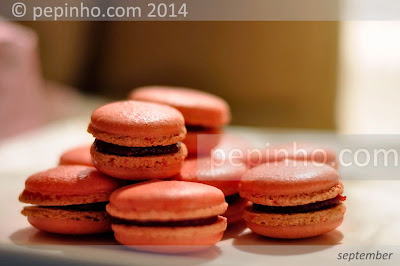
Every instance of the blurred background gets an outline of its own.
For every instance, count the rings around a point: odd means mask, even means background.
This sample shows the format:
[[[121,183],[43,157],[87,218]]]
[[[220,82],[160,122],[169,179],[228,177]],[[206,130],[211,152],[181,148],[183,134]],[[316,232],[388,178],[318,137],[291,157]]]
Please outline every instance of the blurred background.
[[[400,133],[400,108],[396,101],[400,95],[400,22],[284,22],[28,22],[16,24],[0,21],[0,140],[40,126],[63,117],[90,112],[98,104],[105,101],[125,98],[132,89],[139,86],[159,84],[190,87],[210,92],[225,98],[231,106],[234,125],[263,127],[332,130],[342,133]]]

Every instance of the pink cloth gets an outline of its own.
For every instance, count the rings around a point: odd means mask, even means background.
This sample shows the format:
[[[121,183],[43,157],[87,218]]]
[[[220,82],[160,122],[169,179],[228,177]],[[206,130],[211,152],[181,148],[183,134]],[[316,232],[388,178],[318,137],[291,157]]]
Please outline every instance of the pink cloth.
[[[45,96],[44,84],[41,73],[38,49],[38,40],[36,34],[32,31],[20,25],[8,22],[0,21],[0,138],[8,137],[34,127],[41,125],[46,119]]]

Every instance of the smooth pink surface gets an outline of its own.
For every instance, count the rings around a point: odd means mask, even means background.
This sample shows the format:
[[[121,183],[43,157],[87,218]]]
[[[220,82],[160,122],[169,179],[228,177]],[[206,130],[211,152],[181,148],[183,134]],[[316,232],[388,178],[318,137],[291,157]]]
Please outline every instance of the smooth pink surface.
[[[122,101],[118,102],[114,102],[100,107],[93,112],[91,118],[91,125],[96,128],[96,129],[109,134],[133,137],[158,137],[167,136],[180,133],[185,123],[182,114],[174,108],[165,105],[135,101]]]
[[[239,183],[241,178],[246,172],[247,168],[244,163],[240,163],[232,164],[228,162],[228,161],[221,165],[218,165],[219,161],[215,161],[210,157],[203,157],[199,158],[193,158],[185,160],[181,172],[173,179],[192,182],[197,182],[206,184],[217,187],[223,191],[225,195],[230,195],[238,193],[239,189]]]
[[[93,167],[74,165],[63,165],[33,175],[28,178],[25,183],[25,189],[31,192],[35,192],[65,195],[88,195],[99,192],[111,192],[120,187],[123,183],[123,181],[104,175]]]
[[[201,91],[187,88],[162,86],[145,86],[147,87],[136,88],[130,95],[131,99],[141,100],[161,103],[170,105],[178,109],[184,115],[187,125],[194,125],[213,126],[218,127],[230,123],[230,112],[228,104],[221,98],[215,95]]]
[[[83,145],[85,146],[80,146],[66,151],[61,155],[60,160],[60,165],[75,165],[73,164],[80,165],[93,166],[93,163],[91,159],[90,150],[91,145]]]
[[[221,190],[214,187],[198,183],[178,181],[150,181],[124,187],[117,190],[112,193],[110,199],[110,205],[117,207],[121,211],[125,210],[146,211],[152,210],[169,211],[173,212],[177,211],[194,210],[211,207],[225,203],[225,197]]]
[[[247,172],[243,177],[241,183],[241,191],[260,194],[262,195],[269,194],[277,195],[294,194],[308,193],[327,189],[335,185],[339,182],[339,178],[337,170],[327,165],[316,166],[309,162],[285,160],[280,162],[258,165]]]

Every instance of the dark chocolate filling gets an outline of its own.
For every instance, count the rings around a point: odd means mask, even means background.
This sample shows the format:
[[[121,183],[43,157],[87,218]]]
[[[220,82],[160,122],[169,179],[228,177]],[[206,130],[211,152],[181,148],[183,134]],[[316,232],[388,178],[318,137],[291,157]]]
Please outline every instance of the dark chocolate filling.
[[[112,223],[115,224],[120,224],[132,226],[154,227],[176,227],[195,226],[199,226],[210,225],[214,223],[218,220],[218,216],[213,216],[215,217],[211,217],[200,219],[189,220],[173,221],[146,221],[126,220],[113,217],[112,219]]]
[[[304,213],[324,210],[330,208],[337,206],[340,202],[345,200],[346,197],[339,195],[337,197],[323,201],[302,205],[292,206],[287,206],[283,207],[277,206],[269,206],[257,204],[253,204],[252,206],[252,210],[257,212],[276,213],[282,214],[299,213]]]
[[[107,202],[101,202],[97,203],[83,204],[77,205],[57,206],[39,206],[43,208],[58,209],[64,210],[81,211],[104,211],[106,210],[105,206],[109,203]]]
[[[141,157],[146,156],[157,155],[172,154],[178,152],[180,147],[180,142],[171,145],[163,146],[139,147],[131,147],[121,146],[109,143],[96,139],[94,142],[95,147],[98,152],[106,154],[130,157]]]
[[[229,204],[231,204],[236,201],[240,199],[240,197],[239,193],[237,193],[232,195],[226,196],[225,197],[225,201]]]
[[[187,130],[187,131],[196,132],[207,131],[211,129],[208,127],[196,125],[185,125],[185,126]]]

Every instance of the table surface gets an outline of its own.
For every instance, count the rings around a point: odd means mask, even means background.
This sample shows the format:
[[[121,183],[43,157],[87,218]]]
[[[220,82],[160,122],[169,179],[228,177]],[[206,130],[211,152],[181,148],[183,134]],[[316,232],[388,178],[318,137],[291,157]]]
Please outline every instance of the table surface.
[[[382,180],[379,176],[365,180],[360,176],[368,173],[364,170],[354,168],[348,171],[341,169],[345,190],[347,210],[344,222],[338,229],[324,235],[312,238],[299,240],[276,240],[257,236],[240,224],[228,228],[222,241],[214,247],[199,253],[180,255],[163,255],[134,251],[117,244],[111,234],[91,236],[61,236],[42,232],[30,226],[25,217],[19,214],[24,205],[18,201],[18,195],[23,189],[25,179],[31,174],[56,165],[60,154],[69,147],[94,141],[86,131],[88,119],[86,116],[60,120],[34,131],[0,142],[1,207],[0,232],[0,254],[8,258],[35,259],[44,261],[71,262],[80,262],[100,264],[172,264],[176,265],[199,264],[241,264],[250,262],[254,264],[296,263],[300,265],[319,265],[323,260],[325,264],[336,264],[339,252],[395,252],[390,261],[364,261],[362,265],[383,262],[387,265],[399,265],[400,227],[400,182],[396,180]],[[259,137],[266,132],[281,133],[277,131],[236,127],[231,127],[226,130],[233,133],[256,134],[250,137],[256,143]],[[333,142],[326,132],[313,132],[313,137],[326,142]],[[397,175],[398,169],[394,168],[390,170],[393,175]],[[285,134],[273,134],[272,136],[281,136]]]

